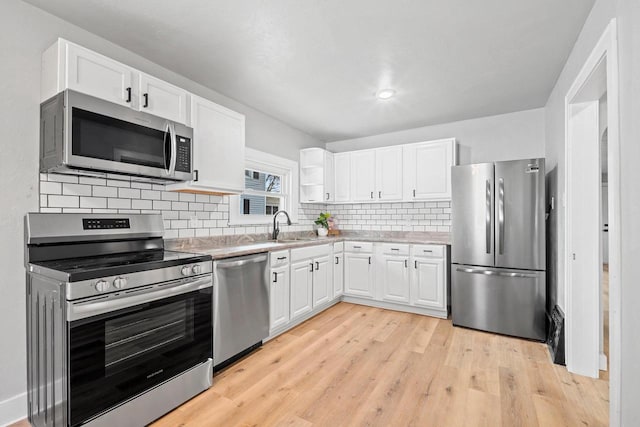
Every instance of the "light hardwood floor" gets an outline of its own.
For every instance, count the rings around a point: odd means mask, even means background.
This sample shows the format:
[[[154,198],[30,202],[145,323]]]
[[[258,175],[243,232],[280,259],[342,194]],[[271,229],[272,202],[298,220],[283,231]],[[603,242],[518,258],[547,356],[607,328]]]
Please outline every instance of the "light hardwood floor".
[[[262,348],[215,376],[213,387],[155,422],[152,427],[203,426],[531,426],[602,426],[608,424],[608,381],[569,374],[564,367],[553,365],[544,344],[454,327],[451,321],[344,303],[340,303],[266,344]]]
[[[553,365],[544,344],[454,327],[451,321],[343,303],[335,306],[265,345],[259,350],[214,377],[214,386],[154,423],[153,427],[198,426],[369,426],[595,426],[608,424],[608,381],[569,374],[564,367]]]

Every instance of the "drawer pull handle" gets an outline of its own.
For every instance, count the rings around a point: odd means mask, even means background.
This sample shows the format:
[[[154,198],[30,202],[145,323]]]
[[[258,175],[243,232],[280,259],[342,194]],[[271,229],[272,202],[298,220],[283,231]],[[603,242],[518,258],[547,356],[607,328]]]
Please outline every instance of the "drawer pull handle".
[[[353,246],[354,249],[360,249],[363,247],[359,246]]]
[[[427,253],[431,253],[434,251],[432,250],[423,250],[423,252]]]
[[[281,257],[277,257],[277,260],[284,260],[288,258],[285,256]]]
[[[398,251],[401,249],[397,248],[391,248],[392,251]]]

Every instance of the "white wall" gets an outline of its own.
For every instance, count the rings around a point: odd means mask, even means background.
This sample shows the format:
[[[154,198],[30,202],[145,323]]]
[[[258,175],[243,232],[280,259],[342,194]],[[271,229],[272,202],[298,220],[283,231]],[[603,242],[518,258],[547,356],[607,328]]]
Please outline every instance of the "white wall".
[[[38,210],[38,138],[40,91],[39,87],[41,53],[59,37],[66,38],[203,96],[246,115],[246,146],[297,160],[299,148],[324,145],[320,141],[268,116],[201,86],[64,21],[17,0],[3,0],[0,9],[0,17],[2,62],[0,69],[0,121],[3,132],[0,155],[0,197],[3,207],[0,211],[0,270],[4,274],[0,291],[0,340],[3,346],[0,355],[0,425],[26,416],[25,297],[25,271],[23,267],[23,218],[26,212]]]
[[[443,124],[410,129],[401,131],[361,138],[331,142],[326,144],[328,150],[338,152],[416,142],[432,140],[442,138],[455,137],[458,144],[458,156],[459,164],[464,164],[524,158],[544,157],[545,119],[545,109],[535,109]]]
[[[620,123],[621,231],[621,301],[621,426],[640,426],[640,407],[637,403],[640,398],[640,342],[637,338],[637,328],[640,323],[640,287],[638,283],[637,265],[640,258],[640,195],[640,169],[637,164],[640,157],[640,75],[640,3],[636,0],[597,0],[580,34],[545,108],[546,112],[546,152],[548,168],[548,190],[560,200],[564,198],[565,161],[564,108],[564,98],[582,66],[612,18],[617,18],[618,34],[620,97]],[[549,265],[553,290],[557,290],[558,303],[563,305],[565,300],[564,267],[563,262],[564,246],[565,209],[562,203],[557,203],[557,209],[551,214],[551,247],[554,259],[558,260],[558,265]]]

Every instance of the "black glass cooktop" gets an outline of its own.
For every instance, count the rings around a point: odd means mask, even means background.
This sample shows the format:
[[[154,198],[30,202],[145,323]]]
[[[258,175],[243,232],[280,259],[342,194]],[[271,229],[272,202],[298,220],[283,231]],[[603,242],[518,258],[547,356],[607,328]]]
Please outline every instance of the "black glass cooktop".
[[[66,273],[69,277],[70,282],[86,280],[109,276],[156,269],[211,260],[210,255],[162,250],[150,250],[140,252],[124,253],[95,257],[76,258],[37,262],[33,263],[42,267]]]

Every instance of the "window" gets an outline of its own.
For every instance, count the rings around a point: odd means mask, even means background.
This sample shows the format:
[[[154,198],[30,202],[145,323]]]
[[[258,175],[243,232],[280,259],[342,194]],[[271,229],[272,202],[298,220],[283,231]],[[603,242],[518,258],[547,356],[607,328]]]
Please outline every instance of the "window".
[[[273,214],[280,210],[287,210],[293,222],[297,220],[298,188],[298,166],[297,162],[247,148],[244,174],[245,178],[245,189],[242,195],[230,197],[229,211],[230,225],[236,225],[267,224],[271,222]]]

